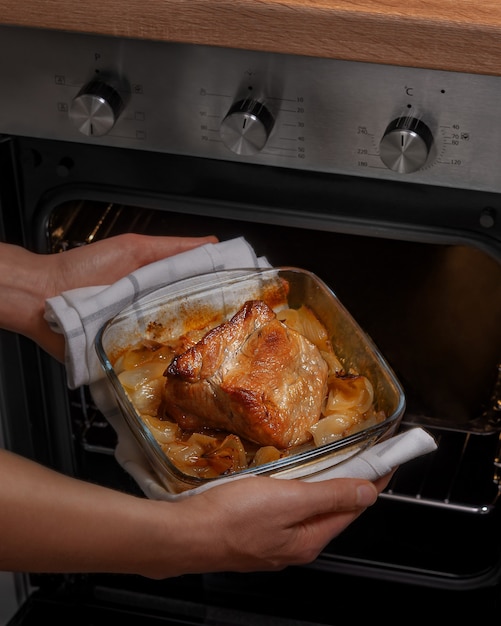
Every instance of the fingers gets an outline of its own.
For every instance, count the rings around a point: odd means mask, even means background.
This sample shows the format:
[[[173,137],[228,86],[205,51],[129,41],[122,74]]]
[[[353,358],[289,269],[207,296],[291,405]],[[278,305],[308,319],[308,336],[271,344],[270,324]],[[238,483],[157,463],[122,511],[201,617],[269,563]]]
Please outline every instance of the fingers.
[[[152,263],[161,259],[188,251],[208,243],[217,243],[218,239],[213,235],[208,235],[204,237],[172,237],[164,236],[153,237],[146,235],[139,235],[130,234],[122,236],[129,239],[129,242],[125,242],[125,246],[129,245],[134,249],[141,252],[144,256],[140,264]]]
[[[240,489],[247,499],[248,506],[267,511],[267,516],[261,520],[264,525],[270,524],[268,531],[260,529],[261,534],[278,541],[277,545],[261,546],[261,555],[268,555],[267,562],[276,565],[309,563],[315,559],[325,546],[343,531],[368,507],[377,501],[378,491],[374,484],[366,480],[347,478],[340,478],[310,483],[297,480],[283,480],[272,478],[263,478],[258,482],[249,482],[246,487],[247,478],[240,482]],[[261,500],[258,507],[252,496],[257,488]],[[256,519],[256,514],[246,510],[246,519]],[[239,539],[241,539],[242,525],[239,524]]]
[[[366,508],[374,504],[378,496],[378,490],[372,482],[366,480],[349,478],[337,478],[328,480],[309,483],[299,482],[298,486],[301,491],[300,495],[302,503],[300,510],[305,518],[317,515],[353,511]]]
[[[257,516],[263,524],[275,524],[277,528],[289,529],[325,516],[336,516],[343,513],[359,513],[376,502],[378,495],[378,490],[374,484],[367,480],[348,478],[340,478],[310,483],[299,480],[287,480],[265,477],[247,477],[240,480],[231,481],[200,494],[201,498],[207,502],[203,506],[221,516],[224,511],[234,519],[238,517],[256,519],[256,511],[267,511],[267,517]]]
[[[118,280],[142,266],[209,243],[217,243],[217,238],[211,235],[203,237],[185,237],[151,236],[128,233],[97,241],[87,246],[78,247],[57,255],[43,255],[43,266],[35,255],[28,256],[28,260],[35,260],[35,267],[40,267],[43,280],[38,281],[40,296],[40,314],[34,319],[30,318],[31,327],[15,329],[35,340],[46,351],[59,361],[63,362],[65,346],[64,338],[51,330],[43,317],[45,300],[66,290],[93,285],[109,284]]]
[[[378,491],[375,485],[370,482],[359,484],[359,486],[356,489],[356,503],[359,507],[364,508],[371,506],[376,502],[378,495]]]
[[[61,255],[55,255],[50,258],[52,270],[52,287],[45,297],[50,297],[68,289],[93,285],[110,284],[141,267],[160,260],[208,243],[216,243],[218,239],[211,235],[204,237],[180,237],[140,235],[133,233],[126,233],[98,241],[86,246],[71,249]]]
[[[310,483],[302,481],[253,476],[230,481],[183,500],[179,504],[184,510],[182,517],[184,522],[178,533],[190,532],[193,563],[185,566],[209,571],[215,567],[231,571],[276,571],[290,565],[298,565],[312,562],[326,546],[370,506],[377,500],[378,490],[374,484],[363,479],[340,478]],[[191,519],[197,530],[190,528],[186,521]],[[214,540],[215,528],[219,534],[219,540]],[[204,524],[199,525],[197,521],[202,519]]]
[[[350,525],[370,506],[376,502],[378,495],[378,491],[375,485],[368,480],[348,479],[335,479],[313,483],[303,483],[304,487],[319,487],[320,489],[310,493],[310,489],[302,501],[307,507],[296,512],[298,516],[292,528],[295,532],[290,535],[291,542],[289,556],[291,564],[305,564],[314,561],[328,543],[338,536]]]

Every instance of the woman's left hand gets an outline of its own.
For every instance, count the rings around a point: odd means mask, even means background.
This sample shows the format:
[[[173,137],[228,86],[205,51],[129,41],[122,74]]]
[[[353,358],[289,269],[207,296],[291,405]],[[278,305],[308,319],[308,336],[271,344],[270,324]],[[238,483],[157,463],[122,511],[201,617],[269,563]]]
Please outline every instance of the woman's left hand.
[[[60,361],[64,360],[64,338],[50,330],[44,318],[45,300],[67,290],[94,285],[106,285],[111,284],[142,266],[208,243],[218,243],[215,236],[195,237],[152,236],[129,233],[115,236],[57,254],[36,254],[21,247],[8,244],[0,244],[0,286],[2,294],[0,301],[0,327],[22,334],[34,340],[44,349]]]

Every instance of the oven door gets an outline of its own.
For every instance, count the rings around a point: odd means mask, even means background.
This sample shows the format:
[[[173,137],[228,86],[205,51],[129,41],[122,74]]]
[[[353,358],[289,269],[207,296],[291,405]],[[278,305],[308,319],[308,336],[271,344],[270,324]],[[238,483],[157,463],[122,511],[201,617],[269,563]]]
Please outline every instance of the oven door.
[[[405,387],[408,405],[402,428],[421,424],[438,439],[438,451],[402,466],[379,501],[337,539],[309,566],[268,574],[191,576],[156,582],[132,576],[30,576],[33,592],[12,624],[30,623],[42,617],[88,624],[118,617],[121,621],[175,624],[263,624],[333,624],[334,617],[353,616],[353,605],[345,600],[356,589],[365,600],[355,609],[358,617],[372,617],[382,598],[397,597],[426,616],[428,599],[446,605],[448,618],[477,605],[490,610],[500,605],[501,553],[499,491],[499,367],[501,352],[501,236],[498,229],[484,227],[477,217],[501,201],[496,195],[200,159],[34,139],[5,137],[0,144],[3,177],[0,189],[2,239],[41,252],[56,252],[125,231],[179,235],[217,234],[221,240],[242,235],[274,265],[293,265],[313,271],[328,283],[383,352]],[[114,434],[90,401],[86,388],[68,392],[63,368],[26,339],[4,332],[0,333],[1,405],[7,447],[73,476],[138,493],[138,488],[113,458]],[[323,591],[332,585],[338,600]]]

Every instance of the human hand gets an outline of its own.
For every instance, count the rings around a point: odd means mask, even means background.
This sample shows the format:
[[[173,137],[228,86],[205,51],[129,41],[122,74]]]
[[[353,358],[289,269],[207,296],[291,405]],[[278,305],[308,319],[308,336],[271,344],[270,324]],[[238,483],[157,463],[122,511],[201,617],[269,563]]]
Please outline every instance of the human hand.
[[[47,299],[66,290],[95,285],[109,285],[139,268],[150,263],[184,252],[208,243],[217,243],[218,239],[214,236],[197,237],[152,236],[128,233],[97,241],[88,245],[72,249],[60,254],[47,256],[51,263],[49,268],[50,274],[47,279]]]
[[[217,243],[218,239],[214,236],[200,237],[156,237],[129,233],[116,236],[57,254],[35,254],[21,247],[7,244],[0,244],[0,285],[4,297],[0,301],[0,327],[17,332],[32,339],[61,362],[64,357],[64,338],[51,330],[44,318],[45,300],[67,290],[95,285],[109,285],[145,265],[208,243]]]
[[[376,501],[378,495],[387,485],[391,477],[391,473],[372,483],[363,479],[339,478],[310,483],[297,480],[285,480],[262,477],[249,477],[233,481],[168,505],[176,507],[175,516],[167,516],[165,561],[161,554],[153,570],[145,572],[148,577],[158,578],[183,573],[229,571],[240,572],[263,571],[277,571],[291,565],[300,565],[312,562],[327,544]]]

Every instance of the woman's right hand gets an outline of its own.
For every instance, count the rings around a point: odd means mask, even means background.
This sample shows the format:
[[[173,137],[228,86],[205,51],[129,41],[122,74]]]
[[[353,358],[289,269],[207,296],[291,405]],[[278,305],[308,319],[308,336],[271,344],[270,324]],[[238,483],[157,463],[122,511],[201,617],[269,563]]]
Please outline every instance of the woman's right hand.
[[[165,506],[165,541],[160,550],[165,549],[165,559],[159,558],[158,568],[144,573],[148,576],[158,578],[174,574],[225,571],[243,572],[280,570],[290,565],[306,564],[312,562],[332,539],[337,536],[377,499],[378,494],[389,482],[391,474],[373,483],[362,479],[338,478],[312,483],[263,477],[248,477],[233,481],[170,504],[157,503],[158,508]]]

